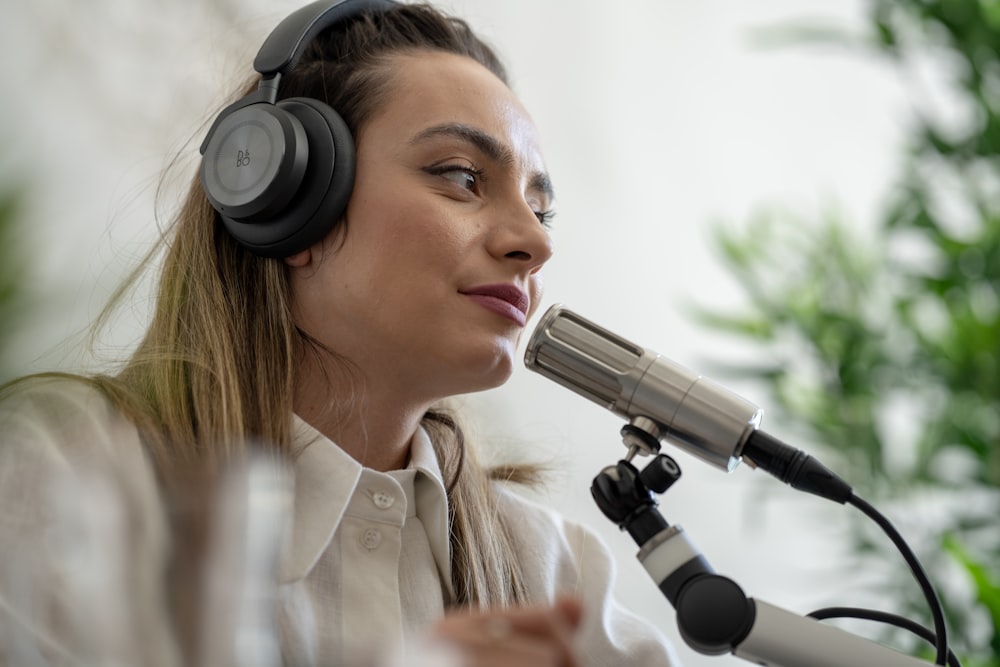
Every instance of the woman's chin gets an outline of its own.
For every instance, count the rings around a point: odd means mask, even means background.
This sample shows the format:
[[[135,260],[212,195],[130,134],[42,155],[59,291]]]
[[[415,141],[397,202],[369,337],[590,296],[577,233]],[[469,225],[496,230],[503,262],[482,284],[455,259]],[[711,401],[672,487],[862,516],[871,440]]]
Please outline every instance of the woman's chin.
[[[468,368],[476,367],[480,370],[467,376],[468,388],[461,393],[472,393],[484,391],[499,387],[506,383],[513,374],[515,362],[513,354],[496,355],[486,363],[476,364]]]

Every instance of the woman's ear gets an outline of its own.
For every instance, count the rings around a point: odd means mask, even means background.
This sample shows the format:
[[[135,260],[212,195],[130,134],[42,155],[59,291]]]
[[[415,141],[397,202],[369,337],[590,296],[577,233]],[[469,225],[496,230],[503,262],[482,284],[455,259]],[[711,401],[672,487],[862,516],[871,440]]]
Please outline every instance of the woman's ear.
[[[312,260],[312,248],[308,248],[299,252],[284,258],[284,262],[289,266],[295,268],[300,268],[308,265]]]

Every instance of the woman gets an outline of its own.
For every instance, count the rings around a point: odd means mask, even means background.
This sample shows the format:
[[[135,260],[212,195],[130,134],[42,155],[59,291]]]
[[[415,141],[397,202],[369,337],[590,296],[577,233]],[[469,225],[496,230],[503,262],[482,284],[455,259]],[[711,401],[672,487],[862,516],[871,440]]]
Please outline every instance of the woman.
[[[322,100],[342,117],[356,144],[356,172],[347,206],[318,240],[267,258],[234,238],[197,179],[166,239],[153,321],[139,347],[116,375],[35,378],[8,387],[0,412],[4,439],[0,494],[4,515],[1,652],[9,661],[194,664],[216,660],[244,616],[218,621],[216,581],[234,582],[220,536],[234,515],[215,499],[229,472],[260,448],[288,460],[295,486],[288,530],[275,566],[278,586],[263,609],[276,608],[274,637],[286,665],[370,664],[388,660],[405,646],[408,664],[447,658],[467,665],[666,665],[672,656],[658,633],[618,608],[609,596],[613,564],[595,536],[520,498],[493,478],[531,479],[530,466],[488,471],[478,465],[444,399],[501,385],[512,372],[518,340],[541,298],[541,269],[553,251],[546,228],[553,196],[533,122],[508,86],[499,59],[465,24],[428,6],[400,4],[346,19],[312,37],[297,64],[280,78],[277,97]],[[92,581],[103,581],[101,613],[92,612]],[[243,94],[259,87],[256,75]]]

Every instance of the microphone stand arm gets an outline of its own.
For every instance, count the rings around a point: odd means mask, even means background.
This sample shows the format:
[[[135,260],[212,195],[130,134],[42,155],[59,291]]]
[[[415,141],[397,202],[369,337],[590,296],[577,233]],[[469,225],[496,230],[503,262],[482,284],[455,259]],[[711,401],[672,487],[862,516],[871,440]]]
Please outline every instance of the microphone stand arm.
[[[878,665],[882,667],[925,667],[930,664],[814,619],[789,612],[761,600],[747,597],[737,583],[716,573],[679,526],[670,526],[656,507],[653,492],[662,493],[680,477],[680,470],[673,458],[658,453],[641,473],[628,459],[606,468],[594,479],[590,492],[603,513],[631,535],[640,548],[637,558],[675,609],[680,635],[694,650],[707,655],[731,654],[755,664],[767,667],[855,667],[859,665]],[[629,459],[638,451],[633,446]]]

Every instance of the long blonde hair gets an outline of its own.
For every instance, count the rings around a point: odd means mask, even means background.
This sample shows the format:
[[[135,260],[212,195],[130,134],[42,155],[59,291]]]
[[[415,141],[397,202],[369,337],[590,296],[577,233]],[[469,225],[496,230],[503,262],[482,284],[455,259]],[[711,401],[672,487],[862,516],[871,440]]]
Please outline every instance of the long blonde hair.
[[[89,378],[138,425],[163,486],[168,490],[191,480],[184,472],[196,469],[213,471],[243,454],[248,442],[264,442],[290,457],[293,386],[298,354],[327,352],[294,325],[290,304],[288,270],[283,261],[255,256],[236,243],[226,232],[195,179],[163,244],[162,266],[151,323],[140,344],[119,373]],[[386,59],[401,52],[440,50],[471,57],[506,81],[506,73],[493,51],[475,36],[467,24],[423,5],[399,5],[385,12],[362,18],[319,35],[308,47],[296,67],[282,79],[279,97],[306,96],[321,99],[338,111],[354,134],[385,98],[390,74]],[[505,606],[527,599],[522,573],[506,526],[497,512],[492,476],[528,479],[537,471],[531,467],[512,467],[490,473],[475,460],[454,415],[438,408],[425,414],[424,425],[430,434],[448,486],[454,605]],[[258,79],[252,76],[238,91],[239,96],[256,88]]]

